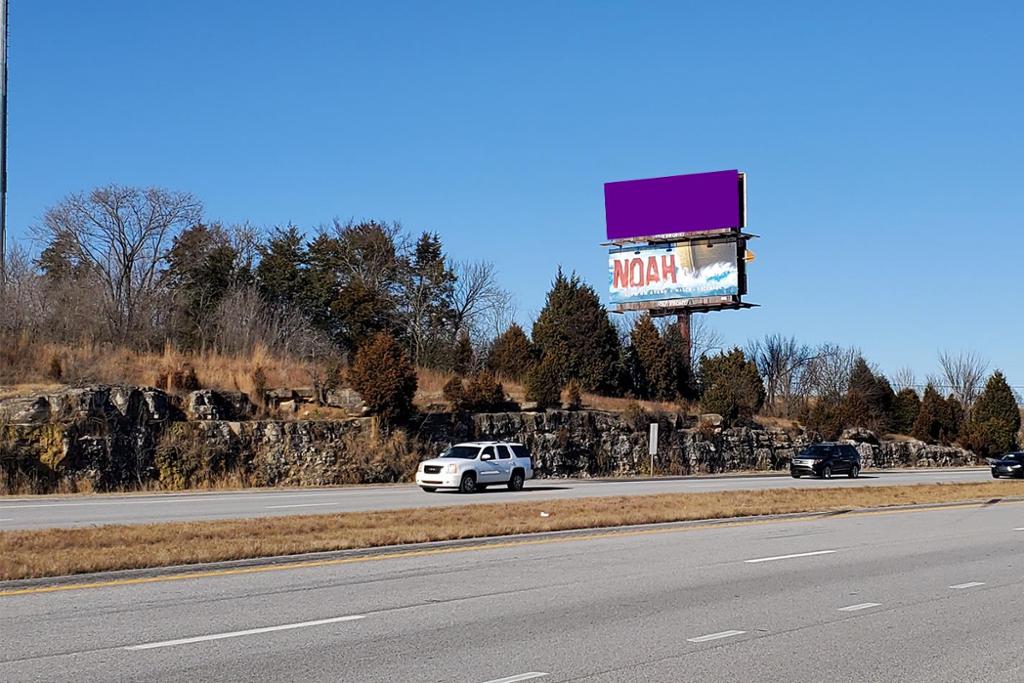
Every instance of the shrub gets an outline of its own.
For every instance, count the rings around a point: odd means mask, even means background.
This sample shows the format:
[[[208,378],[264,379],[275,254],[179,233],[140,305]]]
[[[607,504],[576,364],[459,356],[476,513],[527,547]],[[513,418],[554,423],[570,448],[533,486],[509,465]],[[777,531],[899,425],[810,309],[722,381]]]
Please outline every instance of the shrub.
[[[55,354],[51,356],[48,372],[48,378],[56,382],[62,381],[63,373],[63,369],[59,355]]]
[[[363,399],[370,413],[379,417],[385,428],[406,419],[412,413],[413,401],[417,386],[417,375],[406,353],[392,336],[386,333],[379,333],[369,342],[360,348],[349,371],[350,384]]]
[[[466,399],[466,391],[463,382],[460,377],[454,376],[444,386],[442,391],[444,399],[448,404],[452,411],[459,411],[465,409]]]
[[[765,390],[755,363],[747,359],[741,349],[735,347],[732,351],[720,353],[716,356],[704,356],[699,364],[703,388],[701,399],[701,405],[704,412],[720,414],[729,425],[742,418],[749,419],[763,406],[765,398]]]
[[[266,373],[263,367],[258,365],[252,372],[251,376],[251,380],[253,388],[254,397],[253,398],[256,404],[261,407],[265,406],[268,380]]]
[[[466,385],[465,392],[465,399],[468,409],[476,411],[488,411],[500,409],[506,402],[503,385],[491,374],[487,372],[480,372],[470,378]]]
[[[805,426],[809,431],[814,433],[823,440],[833,440],[839,437],[844,425],[844,405],[834,398],[820,397],[810,406],[803,421]]]
[[[535,402],[540,410],[552,407],[560,407],[562,382],[561,375],[557,362],[550,356],[546,356],[530,370],[526,382],[526,400]]]
[[[180,490],[194,488],[206,488],[224,483],[230,476],[241,477],[244,486],[245,475],[238,472],[241,467],[234,452],[201,430],[196,430],[189,423],[174,423],[157,444],[154,455],[154,459],[161,487],[170,490]]]
[[[574,411],[582,409],[582,401],[581,388],[579,382],[575,379],[571,379],[565,389],[566,397],[566,409]]]
[[[474,353],[469,334],[464,331],[459,333],[453,348],[452,357],[452,371],[460,375],[464,375],[472,369],[474,364]]]
[[[498,376],[521,382],[526,376],[533,364],[533,354],[530,342],[523,329],[517,324],[513,323],[506,331],[496,338],[488,354],[487,367]]]

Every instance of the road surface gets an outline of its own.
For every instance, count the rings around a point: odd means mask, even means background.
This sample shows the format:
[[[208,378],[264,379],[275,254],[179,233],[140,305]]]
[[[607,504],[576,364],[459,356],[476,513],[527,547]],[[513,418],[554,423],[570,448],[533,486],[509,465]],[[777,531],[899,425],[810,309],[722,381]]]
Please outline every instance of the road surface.
[[[834,516],[812,520],[756,522],[685,530],[661,530],[415,556],[211,576],[0,597],[0,681],[205,680],[373,682],[449,681],[454,683],[684,681],[1020,681],[1024,676],[1021,654],[1024,629],[1024,503],[999,503],[994,505]]]
[[[418,507],[607,496],[803,487],[895,485],[946,482],[978,482],[991,480],[985,469],[921,470],[865,473],[857,480],[839,477],[828,480],[806,479],[795,480],[788,476],[748,476],[704,477],[646,480],[538,480],[528,482],[525,491],[511,493],[503,487],[472,495],[445,491],[429,494],[412,485],[291,489],[259,489],[228,492],[140,495],[136,494],[51,497],[0,498],[0,530],[240,518],[393,509]]]

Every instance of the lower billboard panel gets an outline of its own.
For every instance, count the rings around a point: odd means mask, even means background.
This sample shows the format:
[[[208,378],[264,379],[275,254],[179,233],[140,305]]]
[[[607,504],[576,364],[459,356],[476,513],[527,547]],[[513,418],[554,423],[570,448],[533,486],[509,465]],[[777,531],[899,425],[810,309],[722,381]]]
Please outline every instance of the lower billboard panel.
[[[695,300],[694,305],[701,306],[734,303],[740,295],[745,294],[744,245],[738,240],[718,241],[694,240],[674,243],[614,248],[609,253],[609,278],[611,303],[628,309],[686,307],[686,301]]]

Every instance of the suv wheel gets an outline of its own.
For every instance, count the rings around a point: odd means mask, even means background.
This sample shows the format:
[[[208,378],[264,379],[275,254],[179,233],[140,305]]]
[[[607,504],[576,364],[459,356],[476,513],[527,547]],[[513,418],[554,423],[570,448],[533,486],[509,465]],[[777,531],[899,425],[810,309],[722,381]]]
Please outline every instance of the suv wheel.
[[[832,479],[832,468],[826,465],[822,470],[822,479]]]
[[[848,473],[849,478],[858,478],[859,476],[860,467],[856,464],[851,467],[849,474]]]
[[[522,490],[525,482],[525,476],[523,472],[519,470],[514,470],[508,484],[508,489],[512,491],[518,491]]]
[[[475,493],[477,490],[477,485],[475,476],[471,473],[466,473],[461,480],[459,491],[463,493]]]

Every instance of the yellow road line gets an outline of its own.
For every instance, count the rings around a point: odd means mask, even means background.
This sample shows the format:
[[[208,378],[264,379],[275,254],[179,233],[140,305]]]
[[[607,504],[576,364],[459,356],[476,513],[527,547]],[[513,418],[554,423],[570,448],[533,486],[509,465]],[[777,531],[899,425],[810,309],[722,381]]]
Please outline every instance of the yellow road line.
[[[179,573],[160,576],[118,579],[103,581],[62,584],[0,591],[0,598],[14,596],[165,582],[323,567],[385,560],[422,557],[495,549],[503,549],[559,543],[615,538],[624,538],[660,534],[783,523],[799,522],[823,519],[822,514],[831,511],[817,511],[786,518],[743,520],[663,528],[638,529],[590,533],[570,533],[564,536],[496,542],[453,547],[391,552],[356,557],[292,562],[270,565],[264,565]],[[929,507],[887,510],[850,510],[841,516],[870,516],[919,513],[957,509],[976,509],[986,507],[988,503],[960,504],[951,503]],[[1016,501],[1002,501],[1001,505],[1024,504],[1024,500]]]

